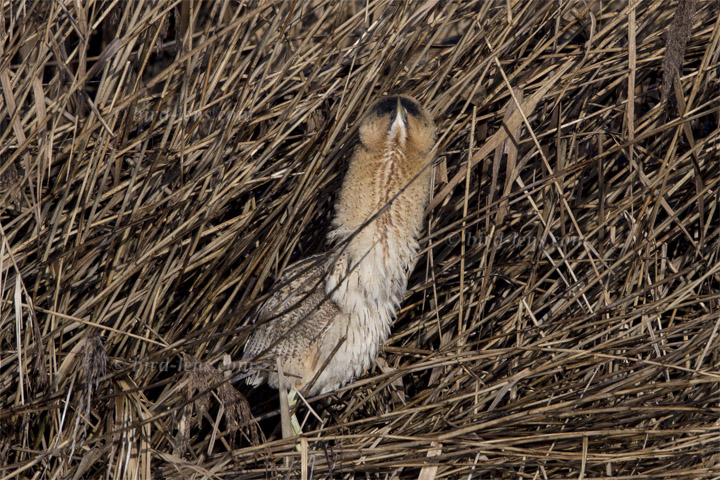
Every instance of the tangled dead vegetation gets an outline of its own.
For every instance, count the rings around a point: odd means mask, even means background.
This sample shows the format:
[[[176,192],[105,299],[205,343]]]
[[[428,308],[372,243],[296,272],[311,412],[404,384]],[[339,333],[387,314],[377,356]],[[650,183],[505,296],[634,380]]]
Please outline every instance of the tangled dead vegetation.
[[[717,1],[346,1],[21,1],[0,2],[0,453],[0,478],[452,478],[717,478],[720,474],[720,20]],[[325,250],[324,238],[360,115],[374,98],[385,93],[406,93],[420,99],[432,111],[440,131],[434,190],[420,259],[380,364],[348,387],[298,407],[306,422],[302,442],[279,439],[277,393],[229,383],[223,359],[240,357],[253,310],[272,293],[273,281],[290,261]]]

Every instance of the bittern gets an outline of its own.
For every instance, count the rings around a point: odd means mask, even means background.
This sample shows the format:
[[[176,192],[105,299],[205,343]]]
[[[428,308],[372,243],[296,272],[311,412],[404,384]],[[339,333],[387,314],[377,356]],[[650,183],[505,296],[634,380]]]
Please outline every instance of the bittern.
[[[431,195],[431,165],[436,137],[435,125],[427,111],[413,98],[402,95],[384,97],[372,104],[359,125],[359,142],[352,155],[339,197],[328,238],[334,248],[327,260],[320,256],[309,257],[288,267],[280,279],[281,286],[256,314],[256,326],[245,346],[243,359],[249,362],[250,374],[246,381],[253,386],[265,382],[276,389],[279,385],[278,364],[286,380],[282,388],[295,389],[313,395],[334,391],[359,375],[375,361],[389,334],[398,307],[407,289],[408,277],[416,261],[425,210]]]

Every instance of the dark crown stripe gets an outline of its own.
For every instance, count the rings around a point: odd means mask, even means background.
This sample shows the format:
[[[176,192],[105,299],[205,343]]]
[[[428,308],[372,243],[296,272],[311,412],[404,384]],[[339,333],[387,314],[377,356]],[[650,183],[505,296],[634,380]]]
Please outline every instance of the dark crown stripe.
[[[374,105],[373,110],[377,115],[390,114],[394,114],[397,103],[397,96],[387,96]],[[408,98],[400,97],[401,104],[408,114],[414,116],[420,116],[420,106],[414,101]]]

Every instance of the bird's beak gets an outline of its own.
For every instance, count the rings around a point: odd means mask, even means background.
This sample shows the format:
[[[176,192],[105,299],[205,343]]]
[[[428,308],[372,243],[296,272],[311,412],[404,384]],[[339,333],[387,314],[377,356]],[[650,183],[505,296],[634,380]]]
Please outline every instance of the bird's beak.
[[[404,141],[405,137],[406,137],[408,125],[407,124],[407,112],[403,107],[399,98],[398,97],[396,107],[396,113],[395,117],[392,122],[389,134],[391,138],[394,138],[400,141]]]
[[[406,126],[407,124],[407,114],[406,110],[405,110],[402,105],[401,100],[398,96],[397,100],[396,111],[396,122],[399,122]]]

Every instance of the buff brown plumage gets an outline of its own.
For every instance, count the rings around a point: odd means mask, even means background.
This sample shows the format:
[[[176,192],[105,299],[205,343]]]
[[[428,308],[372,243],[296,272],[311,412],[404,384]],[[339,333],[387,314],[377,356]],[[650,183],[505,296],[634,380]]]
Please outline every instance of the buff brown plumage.
[[[290,266],[280,280],[282,286],[257,313],[257,325],[245,347],[243,359],[251,363],[251,374],[246,381],[254,386],[266,381],[273,387],[278,387],[278,375],[275,367],[278,358],[288,383],[285,387],[301,390],[314,381],[307,394],[331,392],[359,375],[375,361],[390,332],[397,308],[406,291],[408,278],[415,264],[424,212],[431,195],[431,163],[433,159],[436,130],[430,115],[416,100],[407,96],[386,96],[369,106],[360,124],[359,141],[352,156],[335,209],[335,213],[328,239],[335,247],[326,262],[315,256]]]

